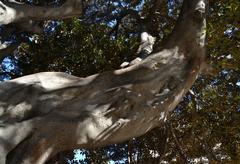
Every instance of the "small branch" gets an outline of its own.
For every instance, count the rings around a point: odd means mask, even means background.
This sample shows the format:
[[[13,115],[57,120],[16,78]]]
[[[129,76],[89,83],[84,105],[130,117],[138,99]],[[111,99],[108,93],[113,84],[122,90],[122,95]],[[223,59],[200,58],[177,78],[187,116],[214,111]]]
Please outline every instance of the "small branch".
[[[132,152],[133,148],[133,139],[130,139],[128,143],[128,163],[131,164],[133,161],[132,157],[133,151]]]
[[[40,21],[26,20],[28,21],[24,21],[17,23],[16,22],[16,26],[19,30],[19,32],[24,32],[22,31],[26,32],[38,34],[41,34],[43,31],[42,27],[40,25],[41,22]]]
[[[185,151],[183,148],[183,147],[177,138],[175,132],[174,131],[171,123],[169,123],[169,125],[170,131],[175,143],[179,153],[181,157],[184,161],[185,163],[189,163],[189,161]]]
[[[169,132],[168,127],[166,122],[164,125],[163,131],[163,135],[161,135],[161,138],[163,138],[161,143],[161,147],[160,145],[161,149],[157,152],[159,152],[159,156],[158,160],[160,163],[163,158],[165,154],[167,149],[167,145],[169,137]]]
[[[218,75],[219,71],[219,70],[213,67],[212,65],[205,62],[204,62],[201,67],[201,73],[204,75],[209,75],[214,77]]]

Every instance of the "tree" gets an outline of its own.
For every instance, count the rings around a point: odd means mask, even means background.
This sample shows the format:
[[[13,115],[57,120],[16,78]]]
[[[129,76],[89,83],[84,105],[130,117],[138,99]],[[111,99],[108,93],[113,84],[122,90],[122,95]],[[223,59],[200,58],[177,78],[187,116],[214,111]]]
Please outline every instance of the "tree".
[[[185,1],[183,6],[182,13],[174,30],[170,36],[158,50],[140,63],[124,69],[100,74],[81,79],[60,73],[44,73],[25,77],[1,84],[2,88],[2,94],[8,93],[11,97],[15,93],[16,98],[5,96],[1,98],[3,103],[3,113],[1,118],[5,132],[21,127],[25,128],[26,123],[27,130],[16,136],[21,136],[16,143],[12,144],[9,149],[3,149],[3,156],[8,154],[8,160],[13,160],[9,162],[24,160],[46,160],[53,156],[56,152],[67,149],[78,147],[87,148],[107,145],[113,143],[117,143],[142,134],[156,126],[162,126],[169,112],[174,109],[184,95],[192,85],[196,77],[205,64],[204,48],[205,32],[205,8],[197,8],[204,1]],[[26,17],[34,19],[30,12],[24,12],[29,14],[12,20],[20,21]],[[23,10],[27,9],[21,5],[9,3],[2,4],[12,6]],[[40,19],[51,19],[54,14],[44,14]],[[31,145],[39,146],[39,152],[31,152]],[[61,12],[67,18],[68,14],[72,16],[75,11],[72,14]],[[45,9],[41,7],[36,7],[35,11]],[[82,131],[72,137],[72,134],[78,132],[75,130]],[[46,126],[42,127],[46,122],[50,122]],[[65,144],[60,144],[56,145],[56,141]],[[62,6],[65,8],[69,1]],[[70,135],[73,140],[68,140]],[[55,86],[49,86],[50,82]],[[68,131],[62,131],[68,127]],[[52,129],[57,129],[53,133]],[[41,158],[44,154],[45,159]],[[10,23],[5,20],[4,23]],[[186,24],[189,26],[186,30]]]

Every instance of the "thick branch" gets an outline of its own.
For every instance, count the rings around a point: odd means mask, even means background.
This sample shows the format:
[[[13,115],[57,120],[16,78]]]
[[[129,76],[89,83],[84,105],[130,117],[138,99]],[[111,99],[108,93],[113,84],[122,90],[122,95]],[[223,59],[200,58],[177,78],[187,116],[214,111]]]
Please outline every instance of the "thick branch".
[[[149,56],[141,62],[127,68],[95,75],[84,78],[80,78],[60,73],[41,73],[27,76],[6,82],[0,84],[0,163],[4,163],[6,158],[7,163],[32,163],[39,164],[45,162],[60,151],[77,148],[90,148],[99,147],[122,142],[134,137],[140,136],[155,127],[163,125],[169,112],[173,110],[192,85],[200,72],[204,61],[205,17],[203,13],[204,7],[199,10],[199,3],[206,3],[202,0],[185,0],[181,17],[175,31],[169,38],[168,42],[162,50]],[[189,24],[182,29],[184,22]]]
[[[183,3],[182,9],[176,25],[173,31],[170,36],[165,42],[164,47],[169,47],[167,48],[173,47],[177,45],[187,50],[189,46],[190,47],[195,46],[196,48],[200,46],[200,47],[204,47],[205,46],[205,42],[206,36],[205,38],[206,32],[206,13],[208,1],[206,0],[185,0]]]
[[[20,21],[25,20],[23,21],[30,20],[42,20],[63,19],[70,18],[75,16],[79,16],[83,13],[83,9],[88,1],[78,0],[67,0],[62,6],[58,7],[49,7],[31,6],[27,4],[22,4],[12,1],[3,1],[5,2],[0,1],[0,14],[1,12],[0,19],[0,25],[5,25],[11,23]]]

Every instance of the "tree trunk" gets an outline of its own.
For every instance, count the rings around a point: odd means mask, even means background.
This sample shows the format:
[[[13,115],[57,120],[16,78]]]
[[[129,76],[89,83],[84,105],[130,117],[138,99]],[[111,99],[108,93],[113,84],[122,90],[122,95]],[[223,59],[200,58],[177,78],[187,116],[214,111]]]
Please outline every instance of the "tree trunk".
[[[201,70],[205,57],[205,32],[206,24],[205,20],[206,4],[206,0],[185,0],[182,9],[178,22],[174,30],[165,43],[164,48],[160,51],[149,56],[141,62],[126,68],[94,75],[84,78],[80,78],[62,73],[50,72],[39,73],[0,83],[0,164],[5,163],[14,164],[18,163],[31,164],[31,163],[38,164],[44,163],[56,154],[61,151],[78,148],[94,148],[122,142],[134,137],[140,136],[155,127],[160,126],[164,123],[169,112],[173,110],[193,84]]]

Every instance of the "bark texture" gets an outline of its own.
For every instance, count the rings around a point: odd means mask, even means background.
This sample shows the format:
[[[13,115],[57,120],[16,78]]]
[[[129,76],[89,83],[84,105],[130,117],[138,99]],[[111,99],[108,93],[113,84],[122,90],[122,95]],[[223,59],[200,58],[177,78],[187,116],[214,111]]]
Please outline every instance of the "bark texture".
[[[150,55],[145,59],[138,63],[126,68],[94,75],[84,78],[80,78],[62,73],[52,72],[45,72],[31,75],[5,82],[0,84],[0,163],[14,164],[18,163],[31,164],[40,164],[44,163],[60,151],[77,148],[91,148],[104,146],[125,141],[133,137],[140,136],[155,127],[163,124],[169,112],[173,110],[193,84],[201,70],[205,60],[205,39],[206,23],[205,16],[207,3],[206,0],[185,0],[182,9],[178,22],[174,30],[165,43],[164,48],[160,51]],[[44,19],[48,19],[50,15],[45,15]],[[22,11],[26,8],[22,5],[21,9]],[[33,16],[44,18],[39,15]],[[6,4],[1,2],[1,6]]]

